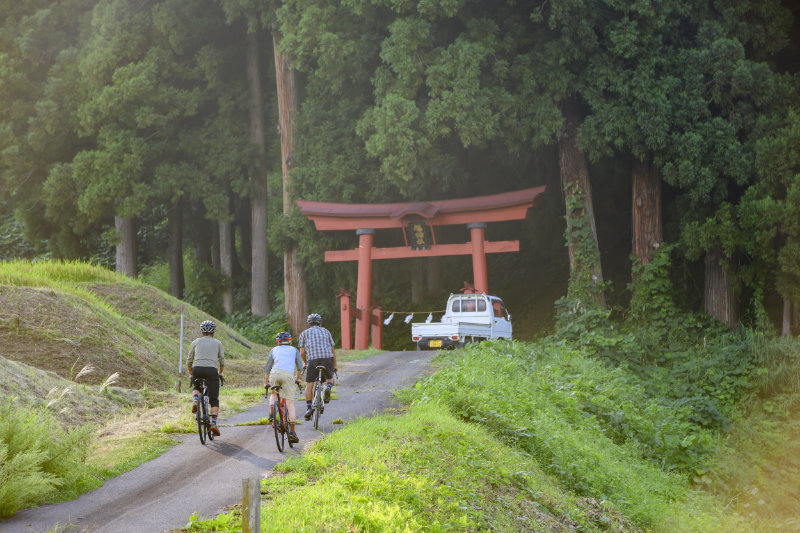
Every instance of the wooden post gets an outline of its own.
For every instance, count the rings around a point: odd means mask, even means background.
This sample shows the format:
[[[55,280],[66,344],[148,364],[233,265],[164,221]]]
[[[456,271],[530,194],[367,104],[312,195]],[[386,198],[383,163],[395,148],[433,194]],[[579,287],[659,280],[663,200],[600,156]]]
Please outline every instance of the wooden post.
[[[382,309],[380,305],[373,307],[371,314],[371,325],[372,343],[375,348],[381,351],[382,347],[382,329],[383,325],[382,314]]]
[[[243,488],[242,525],[242,533],[260,533],[260,517],[261,503],[260,480],[255,478],[242,479]]]
[[[344,350],[352,350],[351,308],[351,293],[342,288],[340,288],[339,294],[336,295],[340,300],[341,339],[341,348]]]
[[[180,333],[179,356],[178,380],[177,383],[177,392],[180,393],[182,392],[182,367],[183,349],[184,327],[184,305],[181,305]]]

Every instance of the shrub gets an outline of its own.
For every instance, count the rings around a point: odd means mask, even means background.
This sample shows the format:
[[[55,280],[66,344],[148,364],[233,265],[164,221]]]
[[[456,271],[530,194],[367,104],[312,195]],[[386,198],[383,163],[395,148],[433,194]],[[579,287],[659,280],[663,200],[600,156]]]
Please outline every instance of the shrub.
[[[561,479],[567,487],[579,493],[607,499],[640,523],[653,524],[666,514],[669,503],[686,491],[686,476],[669,473],[690,471],[713,450],[714,440],[712,433],[691,423],[686,410],[648,398],[638,378],[624,368],[613,369],[551,339],[532,344],[498,342],[481,344],[448,356],[446,367],[419,384],[412,396],[421,401],[435,398],[446,403],[453,413],[468,421],[484,425],[500,437],[532,454],[545,470]]]
[[[0,413],[0,517],[10,516],[21,508],[45,502],[59,489],[59,495],[78,495],[84,484],[90,482],[90,475],[85,463],[90,430],[88,427],[69,431],[61,430],[55,421],[48,413],[13,406],[6,404]]]
[[[275,338],[278,333],[282,331],[290,331],[288,321],[282,305],[274,309],[264,317],[253,316],[249,311],[237,311],[225,317],[226,324],[237,331],[242,333],[247,339],[267,346],[271,346],[275,344]]]

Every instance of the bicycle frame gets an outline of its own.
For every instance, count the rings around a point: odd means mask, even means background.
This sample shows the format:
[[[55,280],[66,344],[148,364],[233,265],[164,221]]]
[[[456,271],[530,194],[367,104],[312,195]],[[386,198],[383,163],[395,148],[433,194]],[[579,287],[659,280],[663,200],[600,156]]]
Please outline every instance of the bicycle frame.
[[[324,373],[325,375],[325,369],[322,365],[317,367],[318,372],[318,376],[314,383],[312,398],[313,422],[314,429],[318,429],[319,425],[319,416],[324,412],[323,389],[324,388],[323,384],[325,380]]]
[[[195,380],[196,389],[200,392],[200,396],[198,400],[198,408],[196,414],[196,418],[198,426],[198,431],[201,444],[205,445],[207,439],[212,441],[214,437],[211,431],[210,410],[209,399],[207,393],[207,385],[205,377]]]
[[[284,449],[284,443],[290,430],[290,423],[288,417],[288,411],[285,398],[281,397],[280,393],[281,385],[273,385],[270,390],[275,394],[275,401],[271,412],[273,417],[272,426],[275,434],[276,444],[281,453]],[[293,447],[291,440],[289,440],[289,446]]]

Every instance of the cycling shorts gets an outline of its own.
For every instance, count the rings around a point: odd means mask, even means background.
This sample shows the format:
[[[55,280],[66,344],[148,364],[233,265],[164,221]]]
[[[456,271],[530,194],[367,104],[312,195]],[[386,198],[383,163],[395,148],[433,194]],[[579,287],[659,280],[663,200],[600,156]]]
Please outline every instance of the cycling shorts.
[[[210,407],[219,407],[219,387],[220,389],[219,374],[216,367],[206,367],[201,366],[197,367],[193,367],[192,372],[193,384],[198,391],[196,382],[201,378],[206,378],[206,384],[207,394],[209,398]]]
[[[325,367],[323,380],[331,379],[334,374],[334,370],[333,357],[328,358],[320,358],[312,359],[307,361],[306,378],[306,383],[313,383],[316,379],[318,375],[318,371],[316,367],[321,365]]]
[[[273,369],[269,375],[269,386],[279,385],[283,388],[280,389],[280,396],[288,400],[296,400],[298,390],[294,379],[295,373],[291,371],[277,369]]]

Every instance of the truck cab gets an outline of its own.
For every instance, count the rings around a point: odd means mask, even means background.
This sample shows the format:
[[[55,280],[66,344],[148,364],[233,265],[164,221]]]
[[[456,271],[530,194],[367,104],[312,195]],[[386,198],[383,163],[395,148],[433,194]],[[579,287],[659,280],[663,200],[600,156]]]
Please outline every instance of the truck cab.
[[[467,293],[463,294],[450,294],[444,315],[439,323],[412,323],[412,339],[417,345],[417,349],[434,349],[463,347],[466,343],[495,338],[512,339],[511,317],[503,301],[499,297],[478,293]]]

